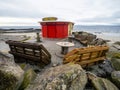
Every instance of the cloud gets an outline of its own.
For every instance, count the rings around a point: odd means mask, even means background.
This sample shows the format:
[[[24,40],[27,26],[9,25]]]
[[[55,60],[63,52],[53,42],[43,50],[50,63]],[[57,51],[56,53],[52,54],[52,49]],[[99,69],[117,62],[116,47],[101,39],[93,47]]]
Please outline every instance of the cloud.
[[[1,8],[0,9],[0,17],[8,17],[25,18],[36,18],[34,19],[40,18],[40,19],[47,16],[55,16],[61,19],[61,20],[65,20],[72,21],[76,23],[109,23],[115,23],[119,24],[120,22],[119,17],[120,19],[120,0],[1,0],[0,3]]]
[[[112,18],[119,18],[120,20],[120,10],[116,12],[115,11],[112,15]]]
[[[80,19],[76,20],[76,22],[83,23],[92,23],[90,24],[95,23],[102,24],[100,23],[108,24],[112,24],[116,25],[114,24],[120,25],[120,11],[116,11],[118,12],[115,12],[112,14],[108,16],[103,15],[99,15],[95,17],[91,18]]]

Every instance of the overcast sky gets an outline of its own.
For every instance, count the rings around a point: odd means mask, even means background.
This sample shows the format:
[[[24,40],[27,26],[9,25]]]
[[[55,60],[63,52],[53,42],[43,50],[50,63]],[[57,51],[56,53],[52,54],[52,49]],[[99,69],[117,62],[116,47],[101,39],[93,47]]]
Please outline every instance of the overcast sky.
[[[113,25],[120,25],[120,0],[0,0],[0,23],[1,25],[6,24],[31,24],[38,25],[38,23],[37,22],[42,20],[43,17],[47,17],[52,16],[58,17],[59,20],[71,21],[75,23],[75,24],[86,25]]]

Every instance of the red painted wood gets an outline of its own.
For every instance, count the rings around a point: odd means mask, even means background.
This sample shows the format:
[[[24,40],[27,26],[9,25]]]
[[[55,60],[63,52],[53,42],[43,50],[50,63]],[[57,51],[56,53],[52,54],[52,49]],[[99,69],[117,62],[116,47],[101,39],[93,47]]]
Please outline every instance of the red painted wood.
[[[64,29],[63,25],[57,25],[56,28],[56,37],[59,38],[63,38],[63,35],[64,31],[63,33]]]
[[[47,33],[47,25],[42,25],[42,35],[43,37],[47,37],[48,36]]]
[[[68,26],[69,22],[41,22],[42,28],[42,33],[43,37],[50,38],[64,38],[68,36]]]
[[[65,25],[64,26],[64,37],[68,36],[68,24],[67,24]]]
[[[56,38],[56,32],[55,25],[47,25],[47,27],[48,35],[47,33],[48,38]]]

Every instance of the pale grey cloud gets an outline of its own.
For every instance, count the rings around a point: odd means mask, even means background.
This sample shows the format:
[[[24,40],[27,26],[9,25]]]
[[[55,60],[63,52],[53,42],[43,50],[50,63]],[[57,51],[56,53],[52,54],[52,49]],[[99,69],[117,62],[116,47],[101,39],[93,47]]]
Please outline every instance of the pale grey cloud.
[[[106,23],[111,24],[115,24],[120,25],[120,11],[116,11],[118,12],[115,12],[109,16],[99,15],[92,18],[79,19],[75,21],[79,22],[83,23],[81,22],[86,23],[99,23],[97,24],[101,23],[105,23],[108,24]]]
[[[12,17],[35,18],[40,18],[48,16],[55,16],[61,19],[69,20],[74,22],[77,23],[91,23],[89,22],[96,23],[106,23],[110,24],[115,23],[119,24],[120,22],[120,0],[0,0],[0,7],[1,5],[0,12],[0,17]]]

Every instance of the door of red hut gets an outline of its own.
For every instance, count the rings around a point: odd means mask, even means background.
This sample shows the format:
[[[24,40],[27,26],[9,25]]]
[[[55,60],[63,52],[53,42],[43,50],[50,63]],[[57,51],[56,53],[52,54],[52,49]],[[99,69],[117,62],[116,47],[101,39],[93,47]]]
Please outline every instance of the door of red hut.
[[[51,38],[55,38],[56,36],[56,30],[55,25],[49,25],[47,26],[47,30],[48,34],[47,32],[48,36],[46,37]]]

